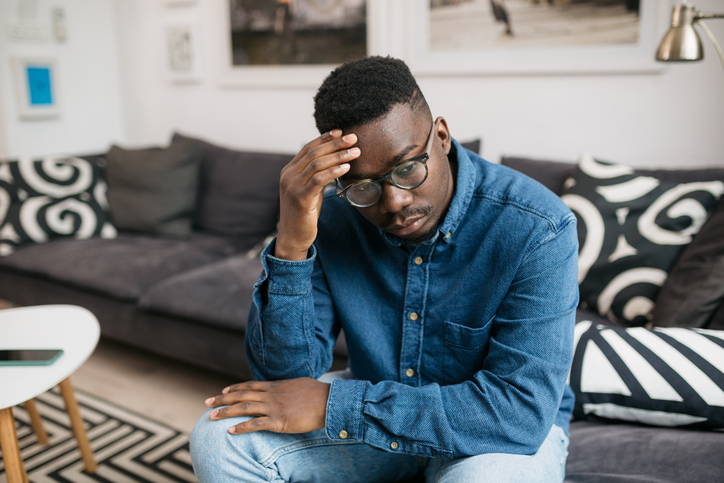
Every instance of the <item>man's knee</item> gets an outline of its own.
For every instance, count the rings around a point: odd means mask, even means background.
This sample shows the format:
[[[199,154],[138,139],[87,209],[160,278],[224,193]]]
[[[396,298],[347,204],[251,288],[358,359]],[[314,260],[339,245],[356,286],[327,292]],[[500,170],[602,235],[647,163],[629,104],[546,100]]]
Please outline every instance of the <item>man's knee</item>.
[[[241,422],[238,418],[234,418],[233,422],[226,420],[213,420],[208,416],[213,409],[209,409],[202,416],[196,424],[189,438],[192,463],[195,471],[200,481],[212,481],[221,469],[228,468],[228,463],[239,457],[240,450],[239,445],[234,443],[231,438],[237,437],[227,432],[230,427]]]

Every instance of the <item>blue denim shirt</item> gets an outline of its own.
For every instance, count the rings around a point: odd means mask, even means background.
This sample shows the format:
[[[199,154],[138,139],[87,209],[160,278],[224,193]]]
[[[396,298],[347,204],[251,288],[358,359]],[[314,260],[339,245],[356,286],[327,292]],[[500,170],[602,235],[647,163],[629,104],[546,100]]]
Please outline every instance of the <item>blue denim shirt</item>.
[[[488,453],[535,454],[555,422],[567,431],[574,398],[566,380],[571,360],[576,306],[578,302],[577,269],[578,243],[574,216],[558,197],[534,181],[506,167],[489,163],[453,142],[450,158],[457,161],[456,190],[448,211],[434,238],[422,244],[412,246],[374,226],[345,201],[330,193],[325,196],[316,240],[306,261],[287,261],[273,257],[273,243],[262,252],[263,272],[255,286],[246,335],[246,351],[255,379],[274,380],[308,376],[316,379],[330,368],[336,337],[343,328],[349,352],[349,367],[358,380],[334,380],[327,403],[326,432],[330,438],[362,441],[383,450],[430,457],[455,457]]]

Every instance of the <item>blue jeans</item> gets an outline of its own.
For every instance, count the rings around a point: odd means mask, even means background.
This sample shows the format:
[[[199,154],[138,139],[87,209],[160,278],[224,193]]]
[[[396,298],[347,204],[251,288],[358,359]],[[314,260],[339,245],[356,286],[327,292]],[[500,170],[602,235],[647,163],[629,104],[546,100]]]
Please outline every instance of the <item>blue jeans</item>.
[[[261,432],[233,435],[227,432],[228,428],[250,418],[244,417],[213,421],[208,416],[209,410],[198,422],[191,436],[191,455],[194,469],[200,482],[357,482],[366,483],[399,481],[407,479],[424,470],[426,483],[523,482],[561,482],[564,478],[564,468],[567,455],[568,438],[562,428],[554,425],[547,438],[537,453],[531,456],[504,454],[489,454],[453,459],[426,458],[385,452],[358,442],[349,443],[329,440],[324,429],[305,434],[284,434]]]

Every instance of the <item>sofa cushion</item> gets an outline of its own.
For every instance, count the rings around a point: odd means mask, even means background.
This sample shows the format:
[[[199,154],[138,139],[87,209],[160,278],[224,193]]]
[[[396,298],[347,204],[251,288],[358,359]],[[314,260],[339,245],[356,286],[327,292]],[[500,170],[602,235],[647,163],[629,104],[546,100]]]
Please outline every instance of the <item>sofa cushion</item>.
[[[268,237],[246,253],[236,255],[168,278],[151,287],[139,298],[138,305],[151,312],[163,315],[201,321],[205,324],[245,332],[248,314],[252,304],[252,291],[262,269],[259,255],[264,247],[271,241],[272,237]],[[333,352],[340,356],[349,356],[344,333],[340,332]],[[590,315],[581,311],[581,318]]]
[[[101,168],[96,164],[83,158],[49,156],[42,159],[24,158],[0,162],[0,256],[7,256],[23,245],[42,243],[58,238],[86,239],[96,236],[111,238],[116,237],[116,230],[107,219],[106,184],[102,178]]]
[[[657,297],[653,320],[654,325],[662,327],[674,326],[683,327],[708,327],[717,311],[721,307],[724,300],[724,199],[722,199],[713,214],[683,253],[676,263]]]
[[[678,483],[682,482],[699,483],[721,481],[722,471],[721,456],[724,452],[724,434],[719,432],[665,428],[645,427],[639,425],[586,421],[573,421],[570,426],[570,442],[565,481],[573,483]]]
[[[581,306],[592,309],[614,321],[633,326],[645,324],[651,319],[656,296],[677,258],[708,218],[724,191],[724,169],[678,171],[674,172],[651,171],[647,174],[624,165],[604,163],[596,160],[591,155],[584,155],[575,171],[566,182],[562,198],[578,217],[579,249],[579,279]]]
[[[651,330],[643,328],[615,328],[580,321],[575,328],[575,347],[569,382],[576,396],[573,416],[579,419],[599,418],[637,422],[651,425],[714,428],[724,428],[724,331],[678,328],[664,328]]]
[[[110,240],[96,238],[88,240],[57,240],[41,245],[28,246],[5,258],[0,258],[0,269],[11,270],[67,284],[79,288],[106,295],[118,300],[134,301],[150,286],[173,275],[211,263],[248,248],[232,240],[199,233],[193,233],[190,239],[184,240],[121,232],[116,239]]]
[[[186,137],[178,133],[173,135],[173,143],[182,140],[194,143],[203,153],[197,214],[195,218],[195,225],[202,230],[221,235],[248,239],[254,242],[262,239],[275,229],[279,210],[279,177],[282,169],[295,155],[289,154],[255,153],[228,149],[200,140]]]
[[[252,291],[262,269],[261,261],[258,256],[250,256],[245,253],[236,255],[174,275],[155,284],[139,298],[138,305],[147,310],[173,316],[202,321],[206,324],[245,331],[247,318],[252,299]]]
[[[573,173],[576,168],[575,163],[554,161],[540,160],[518,157],[509,157],[503,156],[501,159],[501,164],[512,168],[536,180],[542,184],[557,195],[561,195],[565,180]]]
[[[173,141],[169,147],[164,149],[159,148],[127,150],[114,145],[107,155],[106,179],[108,184],[108,197],[112,219],[117,228],[127,230],[177,237],[187,237],[191,234],[193,214],[196,204],[201,156],[201,150],[196,144],[188,140],[179,139]]]

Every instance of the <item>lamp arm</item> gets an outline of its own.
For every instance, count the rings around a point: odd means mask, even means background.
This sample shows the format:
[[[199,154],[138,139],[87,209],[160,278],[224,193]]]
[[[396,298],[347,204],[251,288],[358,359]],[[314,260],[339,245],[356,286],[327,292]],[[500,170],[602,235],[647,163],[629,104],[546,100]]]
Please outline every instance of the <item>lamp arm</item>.
[[[699,19],[696,19],[695,22],[696,23],[701,26],[701,27],[709,38],[715,47],[719,56],[723,66],[724,66],[724,53],[721,48],[716,39],[711,31],[705,23]],[[720,16],[724,19],[724,14]],[[706,17],[709,18],[718,18],[716,17]]]
[[[701,12],[697,12],[695,15],[695,20],[704,19],[720,18],[724,18],[724,14],[705,13]]]

